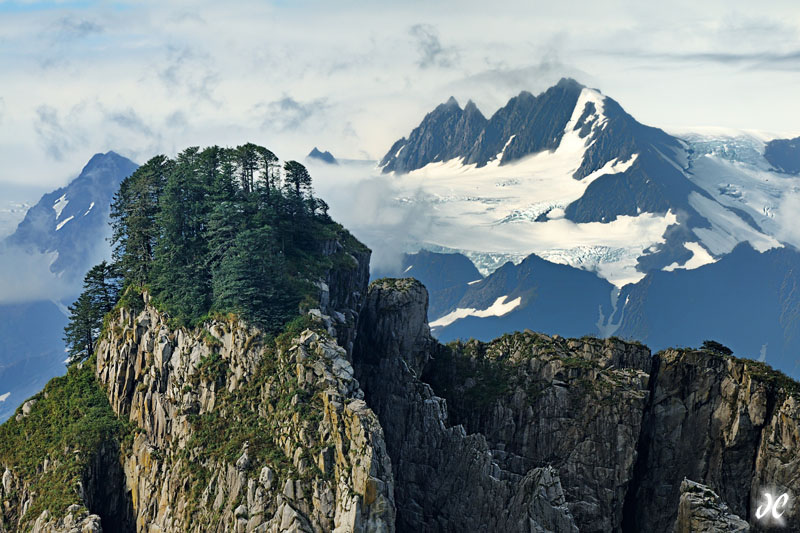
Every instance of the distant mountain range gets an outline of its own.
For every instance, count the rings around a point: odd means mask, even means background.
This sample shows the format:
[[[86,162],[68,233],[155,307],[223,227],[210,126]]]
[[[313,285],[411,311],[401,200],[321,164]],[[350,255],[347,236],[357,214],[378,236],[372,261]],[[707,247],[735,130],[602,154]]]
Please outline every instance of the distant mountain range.
[[[673,133],[640,124],[612,99],[573,80],[565,79],[537,96],[523,91],[487,119],[471,101],[463,109],[453,97],[432,110],[408,136],[396,141],[378,164],[384,173],[391,175],[404,203],[427,202],[433,220],[419,253],[407,254],[399,267],[385,274],[416,277],[430,286],[431,326],[440,339],[475,337],[487,340],[506,332],[526,328],[564,336],[613,335],[640,340],[657,349],[678,344],[696,346],[709,337],[730,345],[740,356],[760,358],[795,376],[800,376],[800,302],[795,289],[800,265],[797,205],[800,195],[800,137],[791,140],[761,133],[713,129]]]
[[[414,277],[430,288],[429,318],[433,334],[441,341],[474,338],[487,341],[511,331],[530,330],[569,337],[592,336],[611,336],[640,341],[657,350],[673,347],[699,347],[704,340],[718,340],[731,348],[740,357],[762,360],[794,377],[800,376],[800,251],[790,245],[760,253],[744,242],[717,262],[691,270],[653,271],[640,281],[619,289],[595,274],[566,265],[553,263],[531,255],[517,265],[509,262],[486,277],[480,277],[470,260],[459,254],[443,254],[426,251],[405,255],[400,270],[376,272],[375,277]]]
[[[0,399],[0,422],[8,417],[21,402],[40,389],[51,378],[64,372],[63,328],[67,322],[66,308],[78,294],[83,277],[90,267],[109,256],[109,213],[111,201],[122,180],[136,170],[137,164],[113,152],[93,156],[80,173],[70,184],[45,195],[29,210],[14,232],[0,243],[0,261],[13,265],[21,257],[30,256],[49,261],[49,277],[45,269],[37,281],[37,295],[52,285],[52,299],[15,297],[10,303],[5,295],[0,293]],[[21,287],[20,292],[24,294],[27,287]]]

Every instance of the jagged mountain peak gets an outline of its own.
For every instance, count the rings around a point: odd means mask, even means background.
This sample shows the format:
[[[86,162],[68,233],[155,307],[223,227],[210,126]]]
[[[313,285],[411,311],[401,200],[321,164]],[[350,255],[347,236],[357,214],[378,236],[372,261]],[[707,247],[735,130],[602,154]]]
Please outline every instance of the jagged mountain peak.
[[[500,156],[503,164],[540,151],[556,149],[584,86],[572,79],[564,78],[555,85],[538,95],[523,90],[487,120],[471,99],[463,109],[453,96],[426,115],[418,127],[413,130],[409,136],[396,142],[380,162],[383,172],[409,172],[423,167],[428,164],[460,158],[467,164],[474,164],[481,167]]]

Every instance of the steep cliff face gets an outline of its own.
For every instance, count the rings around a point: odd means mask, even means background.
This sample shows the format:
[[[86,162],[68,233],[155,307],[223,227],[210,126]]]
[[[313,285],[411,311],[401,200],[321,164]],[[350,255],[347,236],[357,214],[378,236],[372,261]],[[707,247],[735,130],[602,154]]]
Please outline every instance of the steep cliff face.
[[[547,466],[518,472],[504,468],[481,434],[468,435],[463,427],[449,424],[446,400],[436,396],[430,386],[420,379],[424,366],[443,349],[430,338],[426,316],[427,292],[415,279],[377,281],[372,285],[362,313],[354,356],[354,364],[368,404],[374,409],[384,430],[394,473],[398,531],[467,531],[479,529],[490,531],[578,531],[567,506],[557,471]]]
[[[164,316],[149,306],[137,316],[123,310],[98,349],[97,374],[108,393],[111,406],[121,418],[130,420],[137,429],[130,452],[123,459],[139,532],[157,526],[162,531],[393,531],[394,513],[391,469],[378,419],[365,404],[346,353],[331,337],[308,329],[271,342],[258,331],[237,320],[209,322],[202,331],[171,330]]]
[[[483,434],[494,454],[505,468],[521,474],[533,467],[548,465],[557,470],[566,494],[567,505],[581,531],[610,531],[620,528],[625,494],[632,477],[643,412],[649,396],[648,381],[650,354],[646,347],[611,339],[605,340],[590,338],[568,340],[527,332],[504,336],[490,343],[471,342],[451,345],[429,365],[425,376],[437,392],[446,398],[456,422],[463,424],[468,432]]]
[[[690,524],[693,531],[718,531],[721,523],[737,528],[746,520],[754,531],[766,530],[775,525],[755,518],[755,509],[764,502],[764,492],[800,494],[798,467],[798,384],[762,364],[704,350],[671,350],[651,356],[646,346],[613,339],[565,339],[527,332],[507,335],[489,343],[473,341],[443,346],[431,340],[426,325],[426,292],[414,280],[380,280],[372,284],[361,314],[353,364],[369,405],[374,409],[383,427],[394,473],[398,531],[459,531],[480,525],[488,529],[612,531],[667,531]],[[782,521],[783,530],[795,531],[800,508],[788,506]],[[703,485],[702,492],[681,485],[685,476]]]
[[[675,518],[675,503],[679,498],[681,480],[685,477],[713,488],[734,513],[749,520],[757,529],[767,525],[757,521],[754,515],[764,492],[800,494],[800,463],[798,459],[800,422],[797,395],[800,390],[798,384],[755,361],[741,360],[707,351],[667,350],[656,355],[652,403],[645,412],[636,485],[629,495],[629,525],[634,528],[646,527],[654,531],[669,531]],[[785,521],[795,528],[800,521],[800,505],[786,510]]]
[[[274,339],[233,316],[218,317],[193,330],[171,328],[169,318],[149,305],[145,294],[145,307],[139,314],[121,308],[98,348],[96,372],[115,413],[135,426],[132,448],[122,459],[137,531],[221,531],[394,532],[395,510],[391,467],[379,421],[364,401],[349,360],[358,313],[368,278],[369,251],[333,240],[323,246],[322,255],[334,257],[334,265],[318,283],[320,306],[288,326],[282,335]]]

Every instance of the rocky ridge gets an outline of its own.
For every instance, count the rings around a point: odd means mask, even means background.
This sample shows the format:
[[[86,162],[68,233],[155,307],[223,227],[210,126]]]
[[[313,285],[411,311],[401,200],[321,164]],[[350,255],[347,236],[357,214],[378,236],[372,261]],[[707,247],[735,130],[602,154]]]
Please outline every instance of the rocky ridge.
[[[495,457],[484,436],[479,434],[468,435],[463,426],[450,424],[445,400],[435,395],[431,387],[420,379],[424,368],[441,348],[430,336],[426,316],[427,293],[420,283],[412,279],[373,282],[362,313],[354,356],[358,379],[365,391],[366,400],[375,411],[384,429],[396,481],[397,531],[468,531],[479,525],[491,531],[578,531],[567,505],[558,474],[552,467],[533,468],[521,473],[505,469]]]
[[[380,425],[362,398],[345,350],[326,334],[307,329],[273,351],[257,330],[241,322],[213,322],[198,334],[171,330],[160,313],[149,307],[136,316],[121,310],[118,328],[98,349],[97,372],[101,383],[105,384],[113,410],[140,429],[124,462],[126,478],[135,481],[132,497],[138,531],[156,525],[163,531],[227,531],[232,523],[241,531],[392,531],[394,510],[391,472]],[[220,438],[224,443],[207,441]]]
[[[800,494],[798,447],[800,439],[800,385],[762,364],[703,350],[669,350],[652,356],[645,346],[616,339],[567,339],[524,331],[487,342],[439,344],[429,335],[426,289],[414,279],[376,281],[367,290],[362,258],[353,258],[359,265],[319,280],[320,304],[274,339],[233,316],[218,316],[193,331],[176,327],[145,298],[140,309],[121,308],[109,323],[92,368],[112,410],[130,428],[126,438],[102,440],[91,455],[67,506],[29,513],[41,496],[24,485],[14,464],[3,463],[1,532],[29,528],[39,531],[99,531],[100,523],[109,531],[263,531],[354,532],[506,530],[511,531],[702,531],[766,529],[753,517],[764,487]],[[21,424],[36,418],[42,399],[19,411]],[[800,509],[790,506],[785,515],[788,532],[798,520]]]

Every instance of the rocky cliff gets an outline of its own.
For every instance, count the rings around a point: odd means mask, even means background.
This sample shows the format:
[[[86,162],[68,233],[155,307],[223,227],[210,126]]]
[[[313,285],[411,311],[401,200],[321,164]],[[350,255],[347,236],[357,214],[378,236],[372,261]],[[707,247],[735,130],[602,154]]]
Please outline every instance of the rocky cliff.
[[[95,357],[43,391],[1,429],[0,531],[301,531],[305,532],[610,531],[693,531],[798,530],[800,510],[791,500],[779,522],[759,521],[754,515],[766,492],[799,495],[800,385],[759,363],[705,350],[669,350],[653,355],[644,345],[613,339],[567,339],[524,331],[488,342],[468,341],[442,345],[429,336],[426,289],[414,279],[379,280],[366,289],[366,256],[357,256],[319,281],[319,305],[274,338],[232,315],[217,316],[195,329],[177,328],[144,297],[140,308],[122,307],[110,319]],[[20,453],[4,443],[22,438],[33,452]],[[52,421],[57,405],[70,405],[69,415]]]
[[[412,279],[378,281],[372,285],[359,324],[354,363],[368,403],[375,411],[383,427],[395,477],[398,531],[468,531],[478,529],[490,531],[578,531],[568,508],[557,471],[546,465],[517,472],[504,466],[481,433],[468,435],[464,427],[450,424],[446,400],[435,395],[431,387],[421,379],[424,368],[444,349],[430,337],[426,317],[427,293],[420,283]]]
[[[133,422],[138,430],[124,462],[138,532],[157,525],[161,531],[245,531],[393,531],[394,516],[391,470],[379,421],[364,402],[345,350],[326,334],[308,329],[270,344],[258,331],[240,322],[210,322],[201,332],[171,331],[162,315],[148,307],[136,317],[122,310],[116,329],[98,349],[97,372],[116,414]]]
[[[691,522],[691,531],[718,531],[723,523],[736,530],[748,520],[753,530],[767,530],[777,524],[755,519],[755,509],[764,502],[764,492],[798,494],[798,384],[760,363],[705,350],[669,350],[652,356],[645,346],[616,339],[566,339],[527,332],[507,335],[488,343],[473,341],[442,346],[431,339],[426,326],[426,292],[415,280],[381,280],[372,284],[361,314],[354,356],[356,375],[382,426],[394,470],[398,531],[469,531],[479,524],[488,530],[668,531]],[[788,506],[782,519],[783,530],[798,530],[798,507]],[[705,500],[681,484],[685,477],[702,484],[714,498]],[[699,511],[716,504],[723,521],[715,522]]]
[[[394,531],[393,478],[381,428],[354,378],[347,348],[352,348],[357,314],[367,284],[369,252],[333,241],[324,245],[321,254],[334,257],[329,272],[315,282],[319,289],[318,306],[288,325],[277,339],[231,315],[217,316],[194,329],[175,327],[169,317],[152,306],[146,293],[141,301],[121,307],[109,317],[94,358],[71,369],[65,383],[54,382],[44,391],[42,401],[31,400],[11,424],[2,427],[4,440],[20,442],[23,454],[0,445],[0,463],[4,468],[0,530],[71,531],[115,531],[289,531],[322,532]],[[72,426],[92,417],[87,395],[115,428],[98,428],[97,437],[74,447]],[[38,430],[48,440],[46,450],[22,441]],[[72,390],[76,375],[81,378],[79,390]],[[55,419],[67,427],[47,427]],[[64,463],[71,468],[53,468]]]

